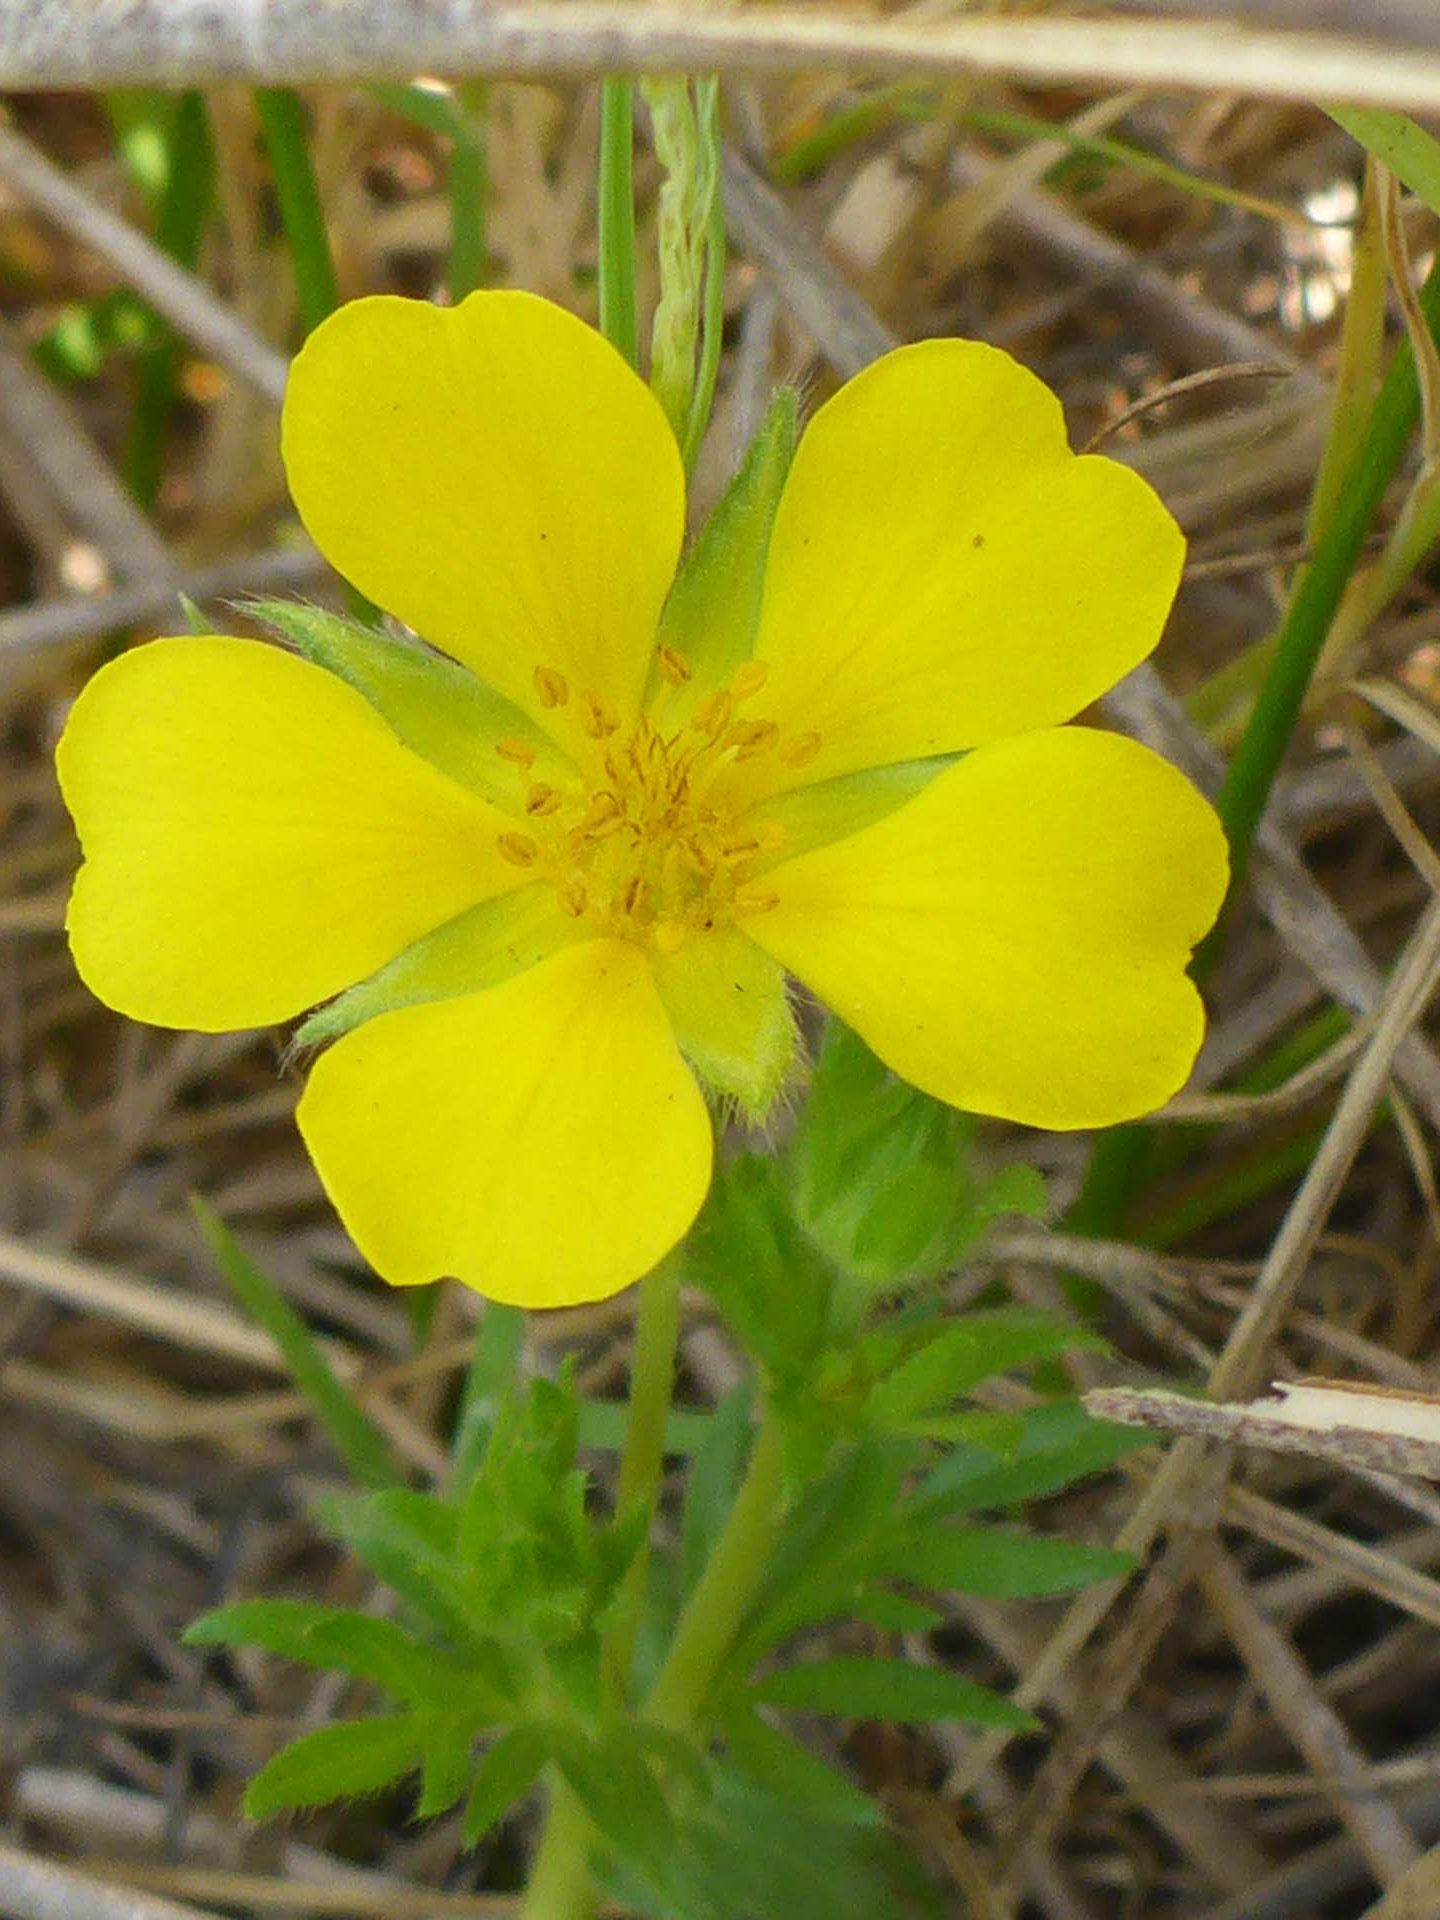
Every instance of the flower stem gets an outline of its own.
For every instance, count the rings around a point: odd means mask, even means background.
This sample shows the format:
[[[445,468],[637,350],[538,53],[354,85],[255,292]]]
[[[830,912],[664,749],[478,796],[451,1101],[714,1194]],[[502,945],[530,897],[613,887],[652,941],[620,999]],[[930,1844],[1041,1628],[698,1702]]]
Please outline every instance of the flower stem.
[[[597,1906],[588,1862],[595,1832],[588,1815],[570,1787],[558,1776],[553,1780],[547,1818],[519,1915],[519,1920],[590,1920]]]
[[[629,1415],[620,1466],[615,1510],[622,1521],[641,1508],[652,1516],[662,1479],[665,1433],[671,1406],[680,1326],[680,1293],[683,1262],[673,1253],[641,1283],[630,1377]],[[612,1668],[624,1685],[628,1680],[643,1607],[649,1563],[648,1529],[627,1575],[621,1605],[608,1650]]]
[[[634,118],[633,83],[627,79],[608,78],[602,82],[598,186],[598,237],[600,330],[633,367],[638,361],[638,341],[636,309],[636,255],[633,171]]]
[[[700,1719],[705,1697],[734,1643],[737,1631],[763,1581],[783,1516],[784,1474],[783,1444],[776,1424],[768,1418],[760,1427],[745,1476],[708,1565],[683,1612],[669,1652],[645,1704],[644,1718],[678,1733],[692,1731]]]
[[[640,1508],[651,1516],[661,1484],[666,1429],[671,1405],[680,1323],[680,1293],[683,1262],[673,1254],[645,1278],[640,1288],[630,1380],[630,1403],[616,1498],[616,1516],[623,1521]],[[520,1920],[587,1920],[594,1910],[594,1893],[588,1865],[595,1832],[585,1809],[565,1782],[556,1776],[541,1841],[535,1859]],[[627,1574],[606,1650],[611,1671],[624,1683],[632,1663],[646,1589],[648,1558],[648,1532]]]
[[[339,305],[339,295],[320,195],[310,155],[303,108],[297,94],[291,89],[261,88],[256,95],[260,125],[271,163],[282,222],[291,252],[302,323],[308,334]]]

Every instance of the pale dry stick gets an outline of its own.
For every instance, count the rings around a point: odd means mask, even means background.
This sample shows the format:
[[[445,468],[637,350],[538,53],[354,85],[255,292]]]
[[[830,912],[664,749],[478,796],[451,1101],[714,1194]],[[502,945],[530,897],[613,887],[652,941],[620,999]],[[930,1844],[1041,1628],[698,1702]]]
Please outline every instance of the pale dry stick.
[[[836,372],[847,379],[894,346],[897,342],[772,188],[734,150],[727,150],[722,163],[727,223],[736,242],[769,272],[793,316],[819,345]]]
[[[282,1374],[289,1370],[271,1338],[238,1314],[216,1303],[157,1286],[153,1281],[43,1248],[9,1235],[0,1235],[0,1279],[31,1294],[113,1320],[190,1350],[213,1355]],[[354,1356],[332,1343],[322,1343],[333,1366],[348,1377],[355,1370]]]
[[[228,1908],[241,1906],[266,1911],[324,1916],[355,1916],[355,1920],[448,1920],[503,1920],[520,1912],[518,1895],[449,1893],[430,1888],[393,1883],[357,1888],[341,1883],[330,1885],[223,1869],[145,1864],[126,1859],[96,1862],[111,1878],[134,1887],[181,1893],[194,1898],[211,1900]],[[618,1916],[619,1910],[608,1906],[605,1913]]]
[[[1347,1081],[1319,1147],[1207,1384],[1211,1395],[1221,1399],[1254,1391],[1267,1353],[1389,1079],[1400,1045],[1425,1004],[1440,966],[1440,901],[1431,901],[1387,984],[1369,1043]],[[1205,1456],[1201,1441],[1183,1438],[1162,1463],[1115,1542],[1119,1551],[1145,1553],[1189,1488]],[[1015,1696],[1019,1704],[1032,1707],[1045,1698],[1052,1680],[1084,1645],[1125,1583],[1109,1582],[1074,1601]],[[975,1745],[973,1767],[993,1764],[1010,1736],[994,1732]],[[964,1792],[969,1778],[948,1783],[949,1791]]]
[[[1231,363],[1205,368],[1171,381],[1154,392],[1143,394],[1106,421],[1079,450],[1083,454],[1094,452],[1125,427],[1171,401],[1221,384],[1257,378],[1284,379],[1291,377],[1294,369],[1272,359]],[[1195,568],[1187,568],[1187,577],[1194,578]]]
[[[1415,1862],[1363,1916],[1361,1920],[1432,1920],[1440,1910],[1440,1847],[1435,1847]]]
[[[997,1874],[1014,1895],[1032,1851],[1048,1845],[1079,1782],[1105,1736],[1127,1710],[1134,1687],[1150,1661],[1203,1554],[1209,1549],[1215,1518],[1215,1500],[1225,1472],[1223,1458],[1204,1463],[1189,1484],[1189,1497],[1180,1516],[1171,1518],[1168,1548],[1145,1572],[1126,1615],[1116,1624],[1079,1687],[1076,1707],[1058,1734],[1023,1798],[997,1859]]]
[[[1200,92],[1221,91],[1303,102],[1324,99],[1425,113],[1440,109],[1440,62],[1334,35],[1167,21],[975,15],[920,23],[757,6],[710,11],[616,0],[530,0],[525,4],[496,4],[496,0],[350,0],[319,8],[307,0],[138,0],[0,0],[0,89],[219,84],[233,79],[276,85],[412,75],[419,71],[529,77],[708,70],[788,72],[838,67],[875,74],[991,72],[1026,81]]]
[[[144,514],[120,485],[110,467],[72,413],[5,327],[0,326],[0,413],[9,437],[22,446],[65,510],[78,534],[93,543],[113,570],[130,581],[154,583],[168,579],[173,568],[167,550]]]
[[[1085,1407],[1095,1417],[1172,1434],[1189,1436],[1226,1444],[1239,1444],[1391,1474],[1407,1474],[1440,1479],[1440,1434],[1433,1442],[1411,1435],[1372,1431],[1362,1425],[1304,1426],[1266,1411],[1271,1404],[1263,1401],[1239,1405],[1192,1399],[1166,1390],[1110,1387],[1095,1390],[1085,1396]]]
[[[1104,1731],[1096,1747],[1098,1761],[1184,1854],[1197,1861],[1219,1889],[1238,1891],[1268,1869],[1266,1853],[1244,1825],[1208,1812],[1200,1820],[1180,1797],[1197,1784],[1184,1761],[1149,1714],[1127,1706]],[[1021,1608],[966,1596],[958,1605],[959,1613],[1017,1674],[1026,1670],[1043,1642],[1043,1628]],[[1053,1696],[1058,1711],[1073,1720],[1080,1703],[1080,1687],[1068,1674],[1058,1681]],[[922,1641],[909,1650],[917,1660],[935,1660]]]
[[[1037,255],[1056,272],[1101,285],[1138,321],[1151,343],[1179,366],[1199,370],[1235,363],[1263,363],[1265,368],[1290,375],[1298,393],[1319,394],[1325,384],[1296,357],[1256,328],[1200,295],[1185,290],[1168,274],[1123,243],[1073,213],[1044,191],[1034,190],[1014,198],[998,212],[993,229],[997,237]],[[961,147],[951,156],[950,173],[955,183],[969,190],[992,181],[999,164]]]
[[[1243,1122],[1291,1110],[1308,1102],[1340,1078],[1367,1040],[1373,1023],[1369,1016],[1357,1022],[1336,1041],[1277,1088],[1259,1095],[1180,1093],[1152,1118],[1152,1123]]]
[[[102,635],[141,622],[158,622],[173,615],[177,630],[184,631],[186,622],[177,597],[180,593],[201,606],[231,597],[300,591],[322,579],[328,570],[325,560],[306,542],[236,556],[200,567],[176,569],[169,578],[116,589],[102,595],[58,598],[0,613],[0,657]]]
[[[98,204],[28,140],[0,124],[0,178],[73,238],[101,256],[190,342],[277,405],[283,397],[288,371],[286,357],[263,341],[214,295],[201,279],[182,268],[156,244],[129,223]],[[39,12],[54,17],[49,0]],[[0,15],[0,46],[3,50],[4,20]]]
[[[1196,14],[1210,20],[1220,18],[1274,28],[1288,26],[1353,30],[1357,19],[1357,0],[1117,0],[1117,10],[1156,14]],[[1440,16],[1431,0],[1362,0],[1365,30],[1378,38],[1418,47],[1440,48]]]
[[[1383,1552],[1337,1534],[1333,1530],[1288,1509],[1249,1488],[1231,1486],[1225,1495],[1225,1517],[1268,1543],[1329,1573],[1345,1588],[1365,1591],[1432,1627],[1440,1627],[1440,1583],[1431,1576]]]
[[[1288,1737],[1316,1773],[1345,1782],[1344,1789],[1328,1797],[1382,1887],[1399,1878],[1420,1856],[1416,1840],[1393,1807],[1361,1791],[1369,1764],[1337,1714],[1321,1696],[1312,1677],[1285,1634],[1263,1612],[1238,1568],[1217,1541],[1197,1579]]]
[[[200,1910],[132,1889],[115,1888],[91,1877],[51,1863],[18,1848],[0,1843],[0,1913],[12,1920],[215,1920]]]
[[[1258,834],[1249,883],[1256,902],[1286,947],[1334,998],[1358,1014],[1371,1013],[1387,990],[1386,981],[1333,903],[1310,877],[1290,840],[1268,812]],[[1222,758],[1190,720],[1148,661],[1133,671],[1101,701],[1102,707],[1123,729],[1172,760],[1206,793],[1216,792],[1224,772]],[[1434,1126],[1440,1129],[1440,1058],[1419,1032],[1406,1036],[1396,1057],[1396,1072]]]

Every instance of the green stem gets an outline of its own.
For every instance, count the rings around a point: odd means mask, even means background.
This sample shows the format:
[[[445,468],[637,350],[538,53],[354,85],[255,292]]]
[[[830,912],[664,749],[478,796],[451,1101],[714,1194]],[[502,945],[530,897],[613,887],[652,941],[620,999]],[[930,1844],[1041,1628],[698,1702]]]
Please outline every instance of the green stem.
[[[629,1414],[616,1495],[616,1516],[623,1521],[640,1509],[651,1517],[662,1480],[665,1436],[671,1407],[680,1324],[681,1257],[673,1254],[645,1278],[640,1289],[630,1381]],[[595,1908],[588,1863],[594,1836],[592,1823],[571,1789],[556,1776],[541,1842],[535,1857],[521,1920],[586,1920]],[[628,1677],[643,1609],[649,1560],[647,1533],[626,1576],[606,1650],[610,1668],[623,1684]]]
[[[281,218],[292,256],[301,319],[306,334],[314,330],[339,304],[338,288],[318,186],[311,159],[304,110],[296,93],[291,89],[257,89],[257,110],[273,173]]]
[[[214,186],[214,157],[205,102],[200,92],[186,91],[178,101],[169,141],[167,172],[155,226],[155,241],[177,263],[192,270],[196,265]],[[138,361],[133,414],[124,459],[124,479],[137,501],[148,511],[158,496],[163,475],[164,444],[175,399],[182,354],[178,339],[170,325],[157,322],[157,338]]]
[[[701,344],[690,407],[686,421],[682,450],[687,474],[692,474],[711,414],[723,345],[727,232],[720,137],[718,82],[710,81],[700,97],[700,132],[709,149],[712,192],[706,235],[705,285],[701,327]]]
[[[457,304],[484,282],[488,269],[487,212],[488,191],[488,165],[484,131],[486,84],[480,80],[461,87],[458,98],[465,120],[465,133],[455,135],[452,147],[449,184],[450,244],[447,268],[447,287],[452,302]]]
[[[592,1822],[572,1790],[557,1776],[552,1781],[548,1813],[541,1841],[534,1858],[518,1920],[591,1920],[597,1905],[588,1863],[594,1836]]]
[[[1230,842],[1234,881],[1241,879],[1272,786],[1296,726],[1313,671],[1386,492],[1397,473],[1419,417],[1419,387],[1412,351],[1406,344],[1398,349],[1375,403],[1368,431],[1336,494],[1334,512],[1317,545],[1314,557],[1299,578],[1277,637],[1274,658],[1216,803]],[[1440,262],[1436,262],[1418,298],[1430,331],[1440,330]]]
[[[645,1704],[644,1717],[652,1723],[681,1733],[693,1730],[700,1718],[706,1697],[763,1582],[782,1521],[784,1502],[784,1459],[782,1438],[773,1420],[767,1419],[760,1427],[745,1476],[715,1549],[683,1612],[669,1652]]]
[[[634,113],[632,81],[612,78],[602,81],[598,189],[598,247],[600,330],[633,367],[639,359],[636,302],[636,250],[633,175]]]
[[[641,1509],[652,1517],[662,1480],[665,1436],[671,1407],[680,1325],[681,1260],[673,1254],[641,1282],[630,1382],[629,1416],[620,1465],[616,1504],[617,1516],[623,1521]],[[643,1611],[649,1564],[648,1527],[624,1582],[608,1648],[610,1663],[622,1686],[627,1685]]]

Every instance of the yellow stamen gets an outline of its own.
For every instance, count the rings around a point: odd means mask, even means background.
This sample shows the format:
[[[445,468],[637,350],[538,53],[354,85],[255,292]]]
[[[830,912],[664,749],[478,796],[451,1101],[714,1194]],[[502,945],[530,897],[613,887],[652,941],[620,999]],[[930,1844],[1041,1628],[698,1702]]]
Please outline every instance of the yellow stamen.
[[[692,670],[677,650],[668,645],[662,645],[657,651],[657,664],[661,675],[671,686],[680,687],[692,680]]]
[[[569,689],[565,676],[555,669],[544,666],[536,666],[533,677],[537,696],[543,709],[553,709],[565,704],[569,697]]]
[[[823,744],[819,732],[809,731],[799,735],[781,750],[780,758],[786,766],[796,769],[808,764],[816,758]]]
[[[777,852],[785,845],[789,836],[783,825],[777,821],[771,820],[760,823],[756,830],[760,853],[767,854]]]
[[[780,729],[774,721],[753,721],[739,723],[731,728],[726,737],[726,744],[736,749],[735,757],[739,762],[753,757],[773,745],[779,737]]]
[[[619,729],[619,719],[607,702],[600,695],[587,690],[582,696],[583,717],[582,724],[587,735],[594,740],[607,739]]]
[[[588,895],[585,886],[577,880],[571,878],[558,890],[558,903],[563,913],[576,920],[584,915],[588,904]]]
[[[528,789],[524,802],[525,812],[532,817],[548,817],[558,811],[562,804],[562,796],[556,788],[542,783],[536,783]]]
[[[536,841],[528,836],[512,832],[505,832],[498,837],[498,848],[504,858],[516,867],[527,868],[533,866],[539,857],[540,849]]]
[[[518,766],[527,770],[534,765],[536,757],[535,749],[526,741],[515,736],[508,736],[501,739],[496,745],[495,750],[500,757]]]
[[[731,680],[730,691],[732,699],[738,703],[751,697],[765,685],[769,676],[768,664],[759,660],[750,660],[741,665]]]
[[[734,909],[737,914],[754,914],[764,912],[772,909],[780,904],[780,896],[772,892],[757,894],[737,895],[734,904]]]
[[[698,704],[690,723],[693,730],[713,740],[719,736],[730,720],[733,705],[731,695],[725,691],[719,691],[709,695]]]

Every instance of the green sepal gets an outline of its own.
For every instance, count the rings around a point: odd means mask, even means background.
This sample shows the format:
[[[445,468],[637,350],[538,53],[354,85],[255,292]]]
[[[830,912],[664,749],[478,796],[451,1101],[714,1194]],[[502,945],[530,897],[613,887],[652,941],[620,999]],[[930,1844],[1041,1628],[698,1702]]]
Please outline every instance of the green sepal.
[[[578,923],[558,912],[551,889],[531,884],[474,906],[411,945],[378,972],[310,1015],[297,1029],[291,1045],[299,1051],[330,1043],[367,1021],[402,1008],[483,991],[544,960],[582,936]]]
[[[683,1055],[708,1089],[722,1101],[733,1101],[751,1125],[762,1125],[794,1076],[799,1055],[799,1036],[783,968],[735,928],[695,938],[673,956],[656,953],[651,960],[656,984]]]
[[[521,795],[521,771],[496,753],[497,742],[509,738],[523,741],[536,753],[534,772],[558,771],[569,764],[548,736],[520,709],[465,668],[415,642],[403,640],[305,601],[263,600],[245,603],[246,614],[291,643],[307,660],[341,678],[375,707],[405,744],[451,778],[509,811],[517,811]]]
[[[693,677],[684,688],[674,689],[655,670],[649,693],[662,725],[706,693],[725,684],[753,650],[759,619],[772,525],[797,440],[798,397],[792,388],[779,389],[739,469],[684,560],[661,617],[657,642],[682,657]]]

